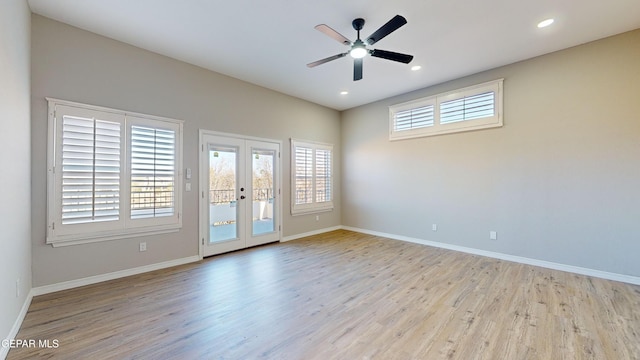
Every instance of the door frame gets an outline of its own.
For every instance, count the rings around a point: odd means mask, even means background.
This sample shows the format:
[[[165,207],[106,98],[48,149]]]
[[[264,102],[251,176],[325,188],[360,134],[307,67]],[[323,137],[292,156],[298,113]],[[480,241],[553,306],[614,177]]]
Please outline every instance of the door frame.
[[[249,136],[238,134],[199,129],[198,159],[199,177],[198,202],[199,230],[198,243],[200,260],[204,258],[205,241],[209,235],[209,220],[208,215],[209,211],[208,194],[206,194],[208,186],[209,167],[208,164],[209,160],[206,142],[203,140],[207,136],[226,137],[232,139],[248,141],[255,141],[275,144],[279,147],[278,155],[278,163],[274,165],[276,182],[274,190],[278,207],[274,210],[276,213],[274,227],[277,234],[277,242],[282,241],[282,220],[283,216],[282,193],[282,162],[281,155],[283,142],[279,140]],[[245,237],[250,235],[245,233]]]

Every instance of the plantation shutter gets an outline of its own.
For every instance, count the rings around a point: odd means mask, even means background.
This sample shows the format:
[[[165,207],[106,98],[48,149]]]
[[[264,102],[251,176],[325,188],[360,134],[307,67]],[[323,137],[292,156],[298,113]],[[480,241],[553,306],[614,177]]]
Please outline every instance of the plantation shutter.
[[[295,162],[295,204],[308,204],[313,202],[313,151],[311,148],[300,146],[294,146]]]
[[[130,181],[131,207],[131,219],[137,219],[170,216],[175,214],[176,135],[176,131],[145,126],[132,125],[130,133],[131,141],[131,177]]]
[[[434,105],[428,105],[426,106],[421,106],[405,110],[398,111],[394,114],[393,127],[393,131],[402,131],[433,126],[434,124]]]
[[[119,220],[120,214],[120,157],[121,123],[102,120],[92,117],[85,117],[62,115],[61,184],[61,218],[62,224],[78,224]]]
[[[440,123],[444,124],[475,119],[490,117],[494,116],[495,93],[492,91],[483,93],[443,102],[440,105]]]
[[[324,149],[317,149],[315,153],[316,157],[315,175],[316,179],[316,202],[323,202],[330,201],[332,197],[331,180],[331,151]]]

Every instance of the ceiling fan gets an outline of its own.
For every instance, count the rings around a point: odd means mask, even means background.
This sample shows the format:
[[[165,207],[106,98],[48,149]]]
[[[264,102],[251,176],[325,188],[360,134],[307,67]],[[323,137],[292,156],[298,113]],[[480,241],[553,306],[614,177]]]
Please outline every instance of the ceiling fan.
[[[412,61],[413,56],[405,54],[382,50],[372,49],[367,49],[366,45],[372,45],[385,37],[407,23],[407,21],[402,15],[396,15],[366,39],[366,44],[360,38],[360,31],[364,27],[365,20],[361,18],[354,19],[352,23],[353,28],[357,31],[357,40],[353,42],[327,25],[323,24],[315,26],[317,30],[345,45],[350,46],[350,51],[335,55],[307,64],[307,67],[311,68],[334,60],[349,55],[354,58],[354,81],[362,80],[363,58],[368,54],[372,56],[407,64]]]

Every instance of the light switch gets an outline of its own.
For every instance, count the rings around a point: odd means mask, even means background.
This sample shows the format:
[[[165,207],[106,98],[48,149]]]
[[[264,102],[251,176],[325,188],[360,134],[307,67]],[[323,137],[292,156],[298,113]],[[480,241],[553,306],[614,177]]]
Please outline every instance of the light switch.
[[[191,190],[191,183],[186,183],[185,186],[185,190],[186,192],[190,192]]]
[[[185,175],[186,179],[189,180],[190,180],[192,176],[192,172],[191,168],[186,168]],[[189,190],[188,190],[186,191],[191,191]]]

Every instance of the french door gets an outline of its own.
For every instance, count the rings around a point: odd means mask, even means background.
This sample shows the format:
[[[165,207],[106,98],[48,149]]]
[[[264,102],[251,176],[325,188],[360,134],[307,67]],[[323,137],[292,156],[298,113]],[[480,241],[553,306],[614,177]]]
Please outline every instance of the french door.
[[[267,243],[279,241],[281,236],[280,195],[280,142],[222,134],[200,130],[200,254],[204,257]]]

